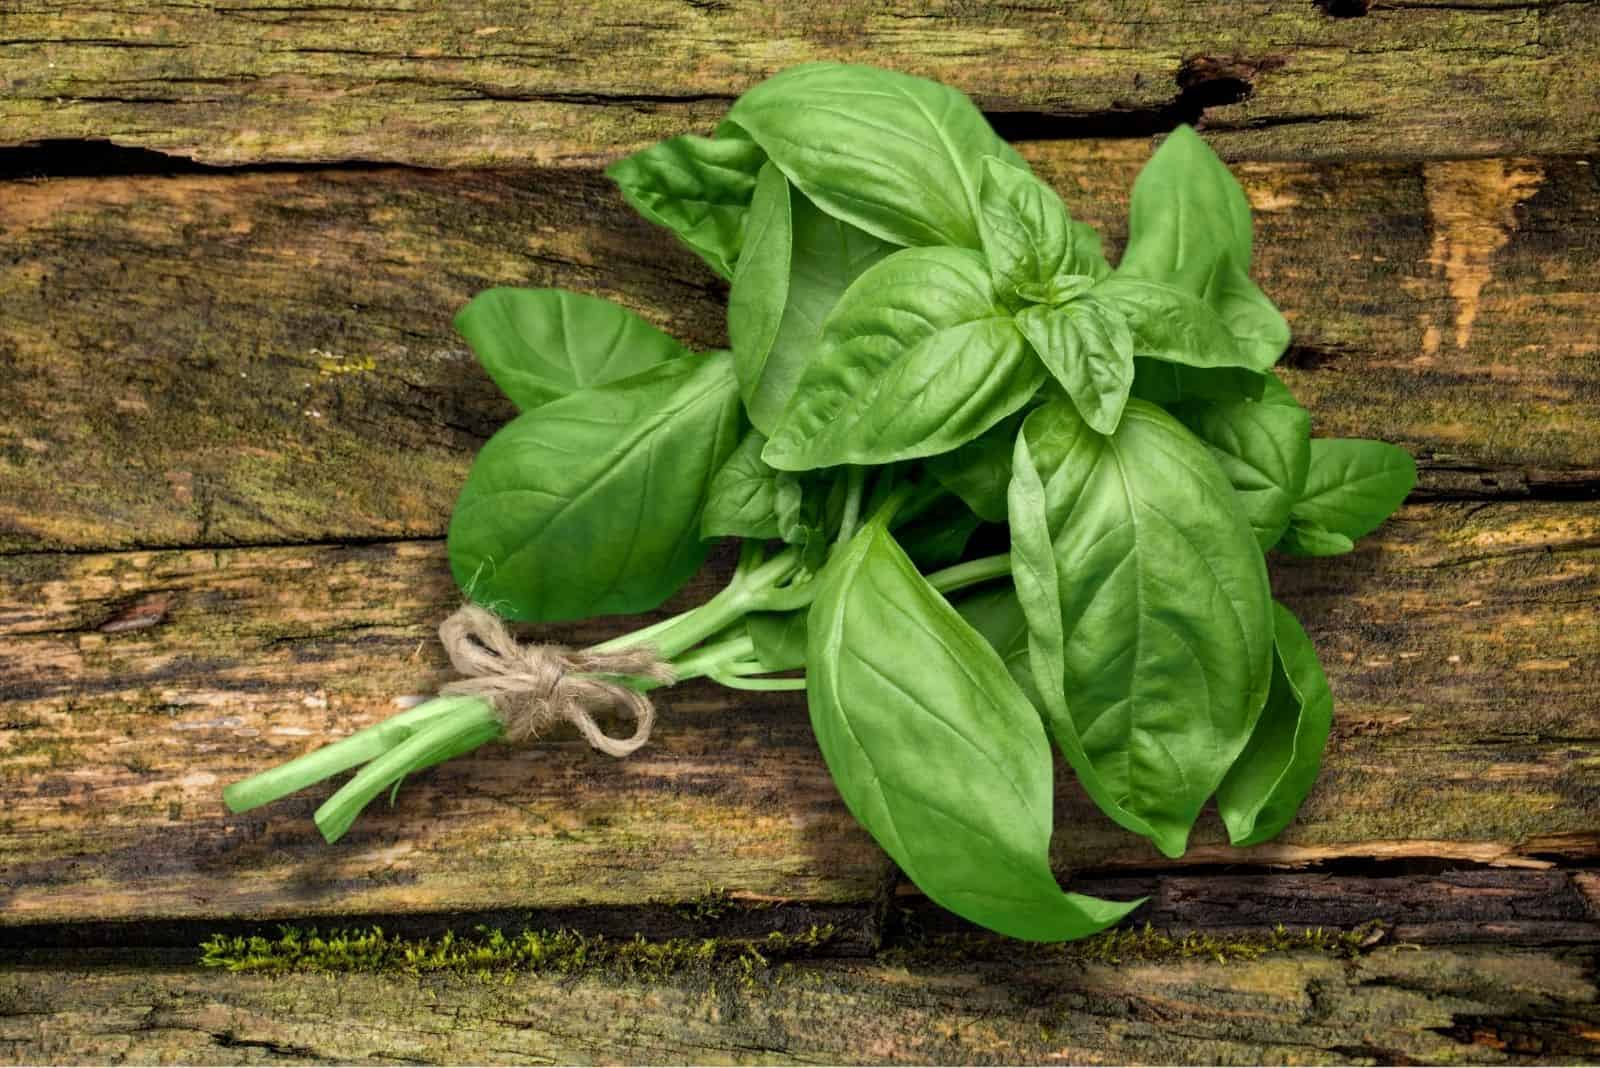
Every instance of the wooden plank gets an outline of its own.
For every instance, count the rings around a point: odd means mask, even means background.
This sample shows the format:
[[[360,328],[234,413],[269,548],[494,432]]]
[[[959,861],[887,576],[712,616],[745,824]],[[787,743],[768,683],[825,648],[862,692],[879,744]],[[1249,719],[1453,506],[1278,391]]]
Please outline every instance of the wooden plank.
[[[1117,934],[1096,941],[1121,943],[1147,929],[1190,940],[1260,942],[1264,931],[1328,931],[1345,947],[1383,943],[1554,945],[1592,945],[1600,940],[1600,911],[1589,900],[1586,869],[1461,868],[1444,861],[1363,864],[1368,873],[1258,869],[1245,874],[1225,872],[1077,875],[1071,883],[1077,891],[1112,899],[1146,898]],[[1016,951],[1017,943],[975,928],[929,902],[908,883],[899,885],[890,899],[830,904],[757,900],[723,891],[703,893],[685,902],[531,910],[513,908],[299,917],[286,921],[329,936],[336,930],[380,928],[390,937],[405,941],[483,938],[479,931],[567,930],[609,940],[766,941],[773,932],[791,940],[785,954],[838,957],[954,942],[968,948],[968,960]],[[248,938],[277,933],[278,922],[237,916],[86,920],[0,927],[0,954],[15,963],[191,963],[197,946],[213,937]],[[1078,948],[1093,957],[1108,947],[1093,943]]]
[[[5,719],[0,793],[10,802],[0,820],[0,911],[6,924],[77,917],[283,915],[628,904],[689,900],[718,885],[761,896],[860,901],[878,890],[890,868],[840,804],[792,701],[729,701],[713,686],[686,687],[661,700],[664,723],[648,750],[625,762],[599,755],[572,736],[526,751],[494,747],[410,781],[396,810],[377,806],[337,848],[323,845],[308,817],[326,790],[234,817],[220,807],[221,786],[397,711],[396,698],[432,692],[449,676],[432,631],[457,597],[437,541],[261,550],[17,556],[3,558],[7,669],[0,694]],[[550,630],[554,639],[588,643],[625,625],[602,621]],[[707,596],[703,580],[678,605]]]
[[[1600,1060],[1600,1011],[1591,956],[1580,948],[1382,946],[1351,959],[1310,952],[1271,953],[1252,960],[1083,961],[1012,947],[999,959],[974,963],[954,958],[799,962],[776,969],[694,971],[657,982],[600,973],[508,975],[502,979],[368,974],[237,975],[186,968],[4,970],[0,975],[0,1055],[16,1063],[716,1063],[1191,1063],[1224,1064],[1593,1063]]]
[[[617,299],[699,347],[723,343],[724,288],[669,238],[636,218],[594,173],[374,171],[12,182],[0,197],[0,291],[8,295],[0,347],[0,551],[285,542],[440,535],[475,446],[511,413],[448,327],[451,315],[475,291],[494,284],[560,285]],[[1285,374],[1314,410],[1319,434],[1388,437],[1418,453],[1429,493],[1460,496],[1593,494],[1600,480],[1600,292],[1600,187],[1587,160],[1484,160],[1412,164],[1251,164],[1239,170],[1258,212],[1259,274],[1298,332]],[[1074,211],[1121,242],[1127,188],[1147,150],[1143,144],[1097,141],[1030,148],[1037,167],[1065,193]]]
[[[1400,874],[1358,875],[1335,872],[1165,873],[1155,876],[1100,876],[1075,879],[1074,886],[1098,896],[1125,899],[1142,896],[1150,899],[1129,920],[1134,929],[1146,923],[1173,935],[1248,936],[1279,925],[1292,932],[1320,929],[1367,932],[1361,941],[1415,944],[1500,943],[1510,945],[1595,944],[1600,941],[1600,911],[1587,901],[1582,885],[1589,873],[1580,871],[1483,868]],[[971,939],[972,931],[904,887],[902,900],[914,902],[894,938],[913,930],[925,939],[951,933]],[[995,946],[1011,945],[997,938]]]
[[[710,128],[736,94],[781,67],[818,59],[870,62],[942,79],[969,92],[1011,132],[1036,137],[1112,132],[1141,136],[1202,115],[1235,158],[1425,157],[1590,151],[1600,124],[1600,97],[1588,75],[1600,60],[1593,0],[1518,3],[1403,0],[1382,4],[1201,0],[1180,5],[1104,0],[1086,6],[886,2],[674,3],[668,0],[590,5],[581,20],[553,1],[481,0],[444,7],[408,0],[243,0],[202,6],[161,0],[115,0],[66,12],[44,0],[12,0],[0,28],[0,145],[66,138],[106,139],[216,163],[364,159],[442,166],[524,163],[594,163],[664,136]]]
[[[323,845],[308,817],[327,790],[237,817],[221,811],[220,786],[394,712],[396,697],[429,692],[448,676],[430,632],[456,598],[438,542],[0,556],[0,641],[9,663],[0,685],[0,924],[57,923],[76,918],[279,916],[622,905],[691,899],[713,885],[756,898],[859,903],[874,898],[891,869],[838,801],[814,747],[800,694],[733,698],[698,683],[667,694],[663,724],[648,750],[617,763],[564,736],[525,752],[494,747],[409,781],[397,809],[374,808],[336,848]],[[1278,841],[1243,852],[1225,847],[1219,825],[1208,816],[1183,864],[1318,865],[1351,858],[1533,866],[1600,856],[1600,742],[1592,701],[1600,668],[1600,501],[1414,504],[1349,558],[1274,564],[1277,591],[1306,621],[1327,665],[1339,711],[1324,773],[1300,820]],[[1164,870],[1159,854],[1100,817],[1063,771],[1055,859],[1064,870]],[[625,625],[605,620],[541,630],[554,640],[592,641]],[[683,598],[702,599],[718,578],[714,567]]]

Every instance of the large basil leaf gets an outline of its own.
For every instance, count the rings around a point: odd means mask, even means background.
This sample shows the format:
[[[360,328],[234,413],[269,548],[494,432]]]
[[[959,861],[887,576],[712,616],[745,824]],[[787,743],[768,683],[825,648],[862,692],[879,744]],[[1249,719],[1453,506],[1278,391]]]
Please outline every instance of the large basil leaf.
[[[1074,220],[1072,226],[1074,237],[1074,254],[1078,263],[1084,274],[1098,281],[1107,277],[1112,273],[1112,269],[1104,254],[1101,236],[1093,227],[1086,223]]]
[[[982,247],[996,291],[1005,302],[1013,299],[1019,286],[1049,283],[1061,276],[1084,276],[1091,281],[1104,263],[1097,236],[1080,251],[1077,246],[1085,228],[1075,226],[1065,206],[1053,189],[1025,168],[993,157],[984,159],[979,198],[979,225]]]
[[[778,471],[776,478],[776,501],[778,536],[784,542],[800,549],[802,566],[813,571],[821,567],[827,556],[832,540],[842,521],[848,494],[848,478],[843,470],[800,472]]]
[[[807,369],[763,456],[776,468],[799,470],[843,464],[878,464],[938,454],[969,442],[1027,402],[1045,378],[1044,368],[1032,357],[1011,316],[996,304],[986,266],[980,254],[963,249],[932,248],[900,250],[867,270],[845,293],[823,327],[823,347]]]
[[[880,521],[867,524],[824,570],[808,620],[807,691],[813,729],[828,767],[850,811],[918,887],[934,901],[962,917],[1012,937],[1049,942],[1081,937],[1114,923],[1138,904],[1108,902],[1060,891],[1048,863],[1053,801],[1051,753],[1040,719],[993,650],[920,575]]]
[[[786,612],[757,612],[745,617],[746,632],[752,641],[755,657],[767,671],[776,672],[805,667],[808,609],[798,609]]]
[[[1005,522],[1007,515],[1007,495],[1016,438],[1025,412],[1017,412],[957,449],[929,458],[927,469],[943,487],[958,496],[976,515],[989,522]]]
[[[653,609],[693,574],[706,555],[699,528],[708,485],[738,441],[739,402],[730,353],[719,352],[665,363],[626,380],[569,394],[508,423],[479,450],[450,521],[448,544],[452,573],[466,595],[511,619],[550,621]]]
[[[1057,308],[1038,304],[1024,309],[1016,315],[1017,325],[1048,370],[1056,378],[1089,426],[1101,434],[1113,433],[1121,418],[1134,378],[1134,337],[1122,313],[1094,300],[1079,300]]]
[[[1128,244],[1117,273],[1169,284],[1203,300],[1214,309],[1246,354],[1245,365],[1260,368],[1270,367],[1288,346],[1289,329],[1281,314],[1248,276],[1251,261],[1252,227],[1248,202],[1237,181],[1200,136],[1187,126],[1180,126],[1167,138],[1135,180],[1130,206]]]
[[[1202,299],[1219,314],[1229,331],[1240,344],[1252,366],[1266,367],[1275,364],[1286,350],[1291,339],[1291,331],[1284,316],[1248,275],[1247,267],[1236,264],[1235,253],[1230,252],[1219,257],[1212,274],[1201,294]]]
[[[712,139],[689,135],[663,141],[611,165],[605,172],[618,185],[626,201],[648,220],[671,230],[725,279],[733,277],[757,174],[766,158],[760,147],[745,137],[719,137]]]
[[[1170,412],[1208,446],[1233,487],[1262,551],[1277,543],[1289,525],[1290,511],[1302,494],[1310,455],[1310,415],[1290,398],[1283,404],[1287,391],[1274,391],[1261,401],[1240,400],[1187,402],[1173,406]]]
[[[1275,647],[1273,676],[1268,699],[1250,740],[1217,791],[1218,807],[1234,846],[1254,845],[1274,837],[1289,824],[1314,783],[1331,727],[1334,700],[1312,643],[1292,613],[1281,604],[1274,603]]]
[[[1029,658],[1029,631],[1027,621],[1014,587],[1009,584],[996,585],[961,594],[953,604],[957,611],[985,640],[999,654],[1009,673],[1039,712],[1043,715],[1044,705],[1038,693]]]
[[[706,538],[725,536],[760,539],[779,538],[777,471],[765,463],[760,455],[767,439],[758,431],[751,430],[740,440],[739,444],[714,475],[709,486],[706,505],[701,521],[701,534]]]
[[[679,343],[632,312],[603,299],[563,290],[498,287],[479,292],[455,317],[454,324],[500,389],[524,412],[576,390],[622,379],[687,353]]]
[[[1172,285],[1146,280],[1125,274],[1120,269],[1089,292],[1084,300],[1101,302],[1123,315],[1134,337],[1134,350],[1137,355],[1201,368],[1244,367],[1261,372],[1271,366],[1271,360],[1259,363],[1258,354],[1238,342],[1215,311],[1201,300]]]
[[[733,106],[728,117],[749,133],[794,185],[825,212],[892,244],[904,246],[959,246],[978,249],[978,195],[983,157],[993,156],[1024,167],[1020,157],[996,135],[971,101],[957,90],[932,81],[882,69],[834,63],[813,63],[790,68],[748,90]]]
[[[895,538],[921,571],[928,572],[957,563],[965,553],[982,520],[960,501],[952,498],[943,498],[925,514],[895,529]]]
[[[825,213],[792,188],[776,165],[763,167],[751,209],[751,222],[729,296],[728,325],[742,392],[751,422],[765,433],[772,433],[820,343],[823,322],[850,283],[894,247]]]
[[[1268,376],[1245,368],[1229,367],[1201,368],[1144,357],[1136,357],[1132,396],[1165,406],[1184,400],[1202,399],[1219,400],[1249,399],[1258,400],[1262,398]]]
[[[777,536],[789,544],[799,544],[806,540],[809,533],[820,529],[821,525],[816,491],[806,494],[806,484],[792,472],[777,472],[775,501],[777,512]]]
[[[1018,440],[1009,500],[1014,580],[1030,629],[1030,658],[1054,738],[1097,803],[1119,824],[1150,837],[1167,856],[1180,856],[1195,817],[1249,738],[1270,682],[1272,627],[1266,567],[1229,484],[1207,449],[1161,408],[1131,400],[1114,436],[1096,435],[1066,402],[1054,401],[1029,414]]]
[[[1383,442],[1359,439],[1313,439],[1310,444],[1310,461],[1302,495],[1293,508],[1292,516],[1354,541],[1372,531],[1400,506],[1416,484],[1416,465],[1407,451]]]
[[[1351,552],[1355,546],[1353,540],[1342,534],[1327,530],[1314,522],[1291,517],[1288,527],[1275,548],[1292,555],[1315,557],[1339,555]]]

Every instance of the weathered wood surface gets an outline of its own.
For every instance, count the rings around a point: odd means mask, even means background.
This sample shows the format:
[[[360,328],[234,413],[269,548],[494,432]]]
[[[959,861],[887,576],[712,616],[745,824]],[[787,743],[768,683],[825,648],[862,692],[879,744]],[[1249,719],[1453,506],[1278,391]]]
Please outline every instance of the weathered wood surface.
[[[90,137],[169,154],[170,160],[70,143],[0,155],[0,175],[84,174],[0,187],[0,1062],[536,1061],[1600,1062],[1600,274],[1600,5],[1590,0],[1354,0],[1065,4],[645,3],[575,14],[545,3],[109,0],[87,7],[14,0],[0,5],[0,147]],[[1418,498],[1350,558],[1274,562],[1274,585],[1307,622],[1328,667],[1338,706],[1324,773],[1300,820],[1276,843],[1236,852],[1208,815],[1183,862],[1169,862],[1101,818],[1062,769],[1055,862],[1077,890],[1149,899],[1137,921],[1259,945],[1275,926],[1381,925],[1354,956],[1278,949],[1256,959],[1094,958],[974,940],[907,886],[836,800],[796,695],[737,696],[696,684],[670,694],[651,749],[618,763],[557,737],[526,753],[494,748],[408,781],[399,808],[373,810],[337,848],[324,847],[309,818],[325,789],[238,817],[221,810],[221,785],[376,720],[446,678],[431,631],[455,600],[439,537],[473,450],[510,413],[447,324],[462,301],[489,284],[561,285],[614,298],[702,348],[722,343],[725,287],[667,237],[632,216],[595,166],[654,138],[708,127],[737,93],[778,67],[812,58],[869,60],[943,78],[969,91],[1081,216],[1120,246],[1128,187],[1155,133],[1195,119],[1237,169],[1257,213],[1258,273],[1297,331],[1284,374],[1327,434],[1384,437],[1410,447],[1423,466]],[[531,923],[630,937],[740,937],[830,923],[835,936],[776,970],[723,966],[649,981],[599,970],[503,977],[234,975],[191,968],[193,944],[212,930],[246,933],[277,919],[379,923],[410,936]],[[543,631],[579,642],[629,624],[612,620]],[[212,173],[193,164],[336,163]],[[678,603],[705,597],[724,560]]]
[[[1600,97],[1591,74],[1600,61],[1600,10],[1592,0],[1387,0],[1249,0],[1098,0],[1090,4],[854,2],[611,2],[587,5],[579,18],[566,3],[491,0],[439,5],[420,0],[240,0],[212,5],[163,0],[108,0],[88,8],[38,0],[10,0],[0,14],[0,145],[64,138],[102,138],[217,163],[366,159],[432,165],[593,162],[672,134],[711,127],[734,96],[780,67],[816,59],[870,62],[938,78],[967,90],[1015,136],[1044,137],[1111,131],[1138,136],[1201,116],[1235,158],[1426,157],[1589,151],[1600,128]]]
[[[183,968],[0,971],[0,1055],[21,1063],[534,1063],[1208,1063],[1223,1064],[1594,1063],[1600,1060],[1600,994],[1591,956],[1581,949],[1380,946],[1351,960],[1310,953],[1269,954],[1253,961],[1063,963],[1018,950],[993,963],[853,961],[806,962],[759,974],[644,982],[600,976],[522,975],[506,979],[316,975],[273,978]]]
[[[374,807],[337,848],[325,847],[308,818],[326,790],[237,817],[223,813],[220,786],[394,712],[396,696],[429,692],[448,676],[431,630],[457,597],[437,541],[359,545],[0,556],[0,634],[10,666],[1,684],[0,827],[0,924],[171,916],[283,916],[438,909],[542,908],[684,900],[715,884],[743,895],[823,902],[871,900],[891,870],[839,802],[813,744],[800,695],[730,696],[699,684],[668,693],[664,724],[648,751],[618,763],[562,738],[525,753],[497,747],[414,778],[396,810]],[[1600,858],[1600,726],[1594,706],[1600,662],[1600,503],[1524,502],[1412,505],[1347,559],[1275,563],[1275,588],[1305,620],[1330,672],[1338,723],[1321,782],[1295,825],[1273,844],[1236,852],[1208,822],[1183,863],[1313,864],[1340,858],[1420,858],[1518,866]],[[1102,819],[1065,774],[1055,860],[1067,869],[1165,867],[1153,849]],[[543,630],[558,640],[586,641],[617,632],[613,620]],[[685,599],[704,597],[715,574],[697,581]]]
[[[7,297],[0,337],[0,551],[291,542],[440,535],[473,450],[510,412],[449,326],[450,316],[476,290],[494,284],[561,285],[618,299],[697,346],[722,344],[725,290],[692,256],[632,214],[596,174],[381,171],[66,180],[8,184],[0,198],[0,289]],[[1420,455],[1426,492],[1467,497],[1590,493],[1600,482],[1600,182],[1589,160],[1490,159],[1423,163],[1253,164],[1239,169],[1258,214],[1259,274],[1298,332],[1286,375],[1315,413],[1319,434],[1385,437]],[[1067,196],[1074,210],[1120,243],[1128,189],[1148,144],[1094,141],[1031,147],[1034,162]]]

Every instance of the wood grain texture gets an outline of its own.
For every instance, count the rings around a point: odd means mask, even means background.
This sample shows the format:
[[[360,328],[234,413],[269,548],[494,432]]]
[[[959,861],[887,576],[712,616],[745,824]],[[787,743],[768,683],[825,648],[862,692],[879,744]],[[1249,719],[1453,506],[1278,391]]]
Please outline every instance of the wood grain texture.
[[[374,807],[336,848],[325,847],[308,817],[327,789],[236,817],[222,812],[220,786],[393,713],[395,697],[430,692],[447,676],[432,631],[456,597],[437,541],[358,545],[0,556],[0,639],[10,663],[0,686],[0,900],[3,924],[148,917],[305,916],[459,909],[552,908],[687,900],[715,885],[747,897],[864,904],[877,897],[892,869],[840,804],[816,751],[799,694],[735,697],[696,683],[665,695],[664,723],[647,751],[619,763],[563,735],[526,752],[494,746],[408,781],[398,808]],[[1246,851],[1231,850],[1214,818],[1205,819],[1183,864],[1310,865],[1350,858],[1538,867],[1600,855],[1600,729],[1592,705],[1600,669],[1600,503],[1440,503],[1410,506],[1349,558],[1275,563],[1278,594],[1304,618],[1327,666],[1337,703],[1336,726],[1320,782],[1297,822],[1278,841]],[[1151,848],[1102,819],[1063,770],[1054,859],[1064,870],[1153,870],[1167,866]],[[540,630],[554,640],[592,641],[627,624],[597,621]],[[720,577],[713,567],[684,596],[700,599]]]
[[[1219,1064],[1594,1063],[1600,1060],[1600,1010],[1592,957],[1581,949],[1383,946],[1350,960],[1305,953],[1272,954],[1255,960],[1098,963],[1060,962],[1019,950],[997,962],[806,961],[750,976],[720,972],[649,983],[601,976],[521,975],[500,979],[351,975],[236,976],[183,968],[76,970],[11,968],[0,973],[0,1055],[19,1063],[623,1063],[1200,1063]]]
[[[540,0],[220,0],[101,0],[92,6],[0,0],[0,176],[82,172],[86,177],[0,185],[0,1063],[613,1062],[1600,1063],[1600,275],[1600,4],[1593,0],[1095,0],[1081,4],[650,1],[571,8]],[[1273,562],[1274,588],[1305,620],[1328,668],[1337,714],[1323,773],[1298,822],[1273,844],[1234,851],[1209,813],[1183,861],[1169,862],[1101,817],[1061,767],[1054,862],[1075,890],[1148,900],[1135,917],[1170,932],[1258,945],[1278,924],[1348,930],[1378,920],[1354,955],[1275,950],[1255,959],[1093,958],[978,937],[908,887],[836,799],[797,695],[730,695],[700,683],[667,693],[653,745],[618,763],[561,734],[523,752],[495,746],[407,781],[397,809],[374,808],[337,847],[325,847],[309,819],[328,787],[239,817],[221,809],[220,786],[373,722],[448,677],[432,629],[456,602],[439,538],[474,450],[511,412],[448,326],[461,302],[491,284],[559,285],[616,299],[700,348],[722,345],[725,288],[691,255],[630,213],[596,168],[656,138],[709,129],[738,93],[783,65],[819,58],[871,61],[943,79],[969,92],[1080,216],[1121,246],[1128,187],[1158,133],[1195,120],[1240,175],[1257,215],[1257,274],[1295,326],[1284,374],[1326,435],[1381,436],[1417,454],[1423,478],[1414,501],[1350,558]],[[833,923],[835,938],[774,969],[712,966],[648,980],[595,967],[544,975],[235,975],[189,966],[205,933],[253,933],[276,920],[379,923],[412,937],[528,923],[627,937],[735,938]],[[641,621],[606,620],[540,630],[553,640],[592,641]],[[701,600],[729,571],[722,556],[670,608]]]
[[[10,185],[0,199],[0,291],[8,295],[0,348],[0,551],[245,544],[440,535],[474,449],[510,412],[448,324],[474,291],[495,284],[559,285],[616,299],[701,348],[722,344],[725,288],[668,236],[637,219],[595,173],[376,171],[58,180]],[[1317,433],[1393,439],[1420,456],[1424,490],[1436,496],[1570,496],[1600,487],[1600,282],[1588,265],[1600,261],[1600,186],[1589,160],[1492,159],[1422,163],[1245,165],[1238,169],[1257,211],[1258,273],[1297,331],[1284,375],[1315,413]],[[1148,153],[1147,143],[1093,141],[1027,147],[1038,170],[1062,190],[1073,210],[1121,244],[1129,183]]]
[[[364,159],[442,166],[518,163],[593,163],[674,133],[710,129],[735,95],[784,66],[819,59],[870,62],[944,80],[967,91],[1009,129],[1044,137],[1107,131],[1145,133],[1201,116],[1235,158],[1425,157],[1589,151],[1600,123],[1600,96],[1587,72],[1600,62],[1600,33],[1592,0],[1351,3],[1107,0],[1084,4],[849,2],[599,3],[575,19],[567,4],[486,0],[443,7],[418,0],[243,0],[201,5],[165,0],[115,0],[66,10],[41,0],[11,0],[0,21],[0,145],[68,138],[106,139],[215,163]]]

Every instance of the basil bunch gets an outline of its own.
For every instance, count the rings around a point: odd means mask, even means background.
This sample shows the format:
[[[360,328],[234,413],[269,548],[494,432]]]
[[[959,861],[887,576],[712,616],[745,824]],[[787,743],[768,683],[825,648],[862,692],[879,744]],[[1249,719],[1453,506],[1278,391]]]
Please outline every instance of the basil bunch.
[[[1310,789],[1330,727],[1331,695],[1311,644],[1292,614],[1272,601],[1263,552],[1345,553],[1402,502],[1415,481],[1411,457],[1378,441],[1310,439],[1310,417],[1270,370],[1290,339],[1285,320],[1249,277],[1252,231],[1247,199],[1224,165],[1187,126],[1168,136],[1133,186],[1128,249],[1113,270],[1100,243],[960,92],[933,82],[859,65],[813,64],[784,71],[741,96],[713,137],[674,137],[608,169],[632,206],[675,234],[730,283],[727,351],[692,353],[626,309],[557,290],[490,289],[461,311],[456,326],[521,413],[480,450],[448,529],[451,569],[467,595],[512,620],[547,621],[655,609],[698,569],[713,538],[745,539],[732,583],[706,604],[600,648],[648,641],[686,677],[753,689],[806,688],[815,736],[848,808],[927,896],[968,919],[1017,938],[1060,941],[1100,930],[1135,907],[1062,892],[1050,869],[1053,741],[1108,817],[1178,857],[1203,804],[1214,795],[1234,844],[1256,844],[1283,830]],[[411,760],[383,765],[322,824],[340,833],[361,805],[408,771],[480,744],[486,731],[454,702],[449,715],[414,712],[396,736]],[[229,802],[245,808],[267,795],[245,791]]]

